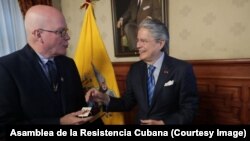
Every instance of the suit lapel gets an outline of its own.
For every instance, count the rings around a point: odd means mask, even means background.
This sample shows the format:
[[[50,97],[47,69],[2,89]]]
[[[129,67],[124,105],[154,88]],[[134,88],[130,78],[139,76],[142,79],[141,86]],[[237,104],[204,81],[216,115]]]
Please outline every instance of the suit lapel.
[[[32,48],[28,45],[26,45],[26,47],[24,49],[24,53],[26,54],[28,63],[33,65],[28,65],[33,67],[29,69],[35,70],[34,71],[35,77],[40,80],[44,82],[41,82],[48,85],[47,88],[49,88],[50,87],[48,81],[48,80],[42,68],[41,69],[41,65],[39,63],[39,58],[38,56]],[[42,84],[41,86],[43,86]],[[40,75],[37,75],[38,74]]]
[[[141,80],[140,83],[141,81],[142,93],[141,91],[142,96],[141,98],[143,99],[139,100],[144,103],[142,104],[146,106],[145,107],[149,108],[148,102],[147,89],[147,64],[143,62],[140,67],[140,73],[141,77],[140,75]]]
[[[157,82],[155,86],[154,95],[153,94],[152,104],[150,109],[150,111],[153,106],[154,108],[154,104],[156,104],[157,99],[160,94],[161,94],[160,91],[164,86],[164,83],[169,79],[170,75],[169,75],[171,71],[172,66],[171,61],[170,61],[168,56],[166,54],[162,64],[160,72],[158,78]]]
[[[39,63],[40,58],[38,56],[32,48],[28,45],[25,45],[27,46],[23,49],[23,53],[22,55],[24,56],[26,63],[27,63],[31,64],[26,66],[29,67],[26,69],[30,69],[32,73],[31,75],[34,76],[34,85],[39,86],[41,89],[43,91],[36,94],[41,94],[47,97],[47,100],[51,102],[48,103],[53,103],[53,104],[61,109],[60,107],[60,103],[59,103],[55,94],[52,90],[48,79],[47,79],[46,75],[44,71]],[[59,69],[61,66],[60,63],[61,65],[60,61],[54,61],[56,62],[56,66],[58,67],[59,70],[63,70],[61,69]],[[58,96],[62,95],[60,94],[62,93],[58,93]],[[62,111],[58,111],[59,115],[61,112]],[[64,105],[64,103],[62,102],[63,104],[61,105]],[[63,108],[65,107],[63,106],[62,106]]]
[[[61,95],[62,109],[63,111],[61,112],[66,113],[66,107],[65,107],[67,102],[65,101],[67,101],[65,93],[68,90],[64,90],[68,87],[63,86],[65,85],[64,81],[66,80],[64,80],[65,72],[63,71],[64,70],[63,67],[62,63],[63,64],[60,58],[61,57],[56,57],[55,60],[56,65],[58,73],[58,77],[59,75],[58,80],[59,86],[58,86],[60,97]]]

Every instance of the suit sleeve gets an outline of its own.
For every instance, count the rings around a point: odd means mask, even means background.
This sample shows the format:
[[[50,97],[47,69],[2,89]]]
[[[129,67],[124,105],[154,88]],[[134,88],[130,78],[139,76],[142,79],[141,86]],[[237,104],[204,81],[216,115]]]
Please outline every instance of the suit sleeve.
[[[0,125],[2,126],[6,124],[11,123],[19,118],[20,112],[22,111],[20,107],[19,96],[15,94],[17,94],[18,89],[14,82],[14,80],[11,75],[3,64],[0,63],[0,79],[1,77],[0,86]]]
[[[131,20],[131,15],[133,11],[133,4],[132,0],[131,1],[127,9],[122,16],[123,20],[124,24],[125,23],[129,21],[130,18]]]
[[[153,9],[152,10],[153,14],[153,18],[155,18],[159,20],[161,20],[162,19],[161,8],[160,2],[156,0],[152,0],[152,5]]]
[[[108,110],[113,111],[130,111],[137,103],[136,99],[133,92],[132,82],[130,82],[134,80],[132,74],[132,67],[131,67],[129,72],[128,73],[127,79],[126,82],[126,90],[124,94],[123,94],[121,98],[118,98],[110,97],[110,102],[108,108]]]

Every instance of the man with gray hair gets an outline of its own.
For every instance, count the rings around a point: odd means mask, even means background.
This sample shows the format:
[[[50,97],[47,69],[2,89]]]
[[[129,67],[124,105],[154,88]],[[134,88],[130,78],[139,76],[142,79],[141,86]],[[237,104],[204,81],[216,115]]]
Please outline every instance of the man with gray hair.
[[[196,85],[196,79],[191,64],[186,62],[169,56],[166,52],[166,48],[168,48],[169,34],[166,25],[159,20],[147,18],[140,23],[137,38],[137,48],[139,52],[139,57],[141,61],[132,64],[128,73],[126,83],[126,90],[121,98],[116,98],[105,95],[94,89],[88,91],[85,97],[87,101],[92,100],[103,103],[108,111],[130,111],[136,104],[138,107],[138,112],[135,121],[136,124],[149,125],[181,124],[191,124],[194,118],[198,108],[198,104],[199,100]]]

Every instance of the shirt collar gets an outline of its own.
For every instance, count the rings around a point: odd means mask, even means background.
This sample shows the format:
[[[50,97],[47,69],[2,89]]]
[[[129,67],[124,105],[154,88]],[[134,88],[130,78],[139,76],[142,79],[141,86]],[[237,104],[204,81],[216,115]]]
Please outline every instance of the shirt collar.
[[[54,62],[54,58],[49,59],[42,56],[41,54],[37,53],[37,54],[41,61],[41,63],[45,64],[50,60]]]
[[[161,67],[165,54],[163,52],[159,58],[158,58],[154,64],[151,64],[157,68],[155,69],[160,68],[161,68]],[[149,65],[148,63],[147,68]]]

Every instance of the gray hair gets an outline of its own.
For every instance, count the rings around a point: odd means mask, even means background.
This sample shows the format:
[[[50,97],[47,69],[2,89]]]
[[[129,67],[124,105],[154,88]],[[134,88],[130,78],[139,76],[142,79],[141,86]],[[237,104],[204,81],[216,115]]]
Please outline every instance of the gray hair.
[[[164,46],[161,50],[162,51],[166,51],[166,49],[168,49],[169,45],[168,47],[169,39],[169,33],[167,28],[166,25],[159,20],[155,19],[147,18],[143,20],[139,25],[138,29],[143,28],[148,29],[149,31],[152,35],[155,40],[163,40],[165,41],[165,45]]]

